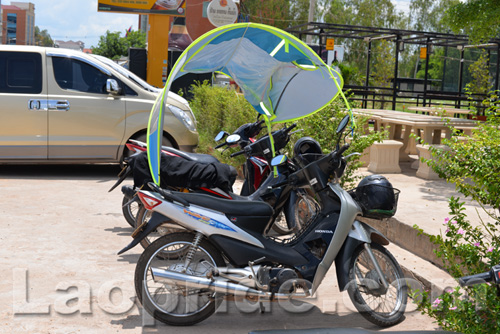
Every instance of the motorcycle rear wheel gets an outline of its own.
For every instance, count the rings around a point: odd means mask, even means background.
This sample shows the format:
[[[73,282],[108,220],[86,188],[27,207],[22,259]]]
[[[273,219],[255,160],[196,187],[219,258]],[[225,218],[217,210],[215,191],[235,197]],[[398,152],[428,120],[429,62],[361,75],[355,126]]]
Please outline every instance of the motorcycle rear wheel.
[[[140,209],[140,208],[144,206],[142,204],[138,198],[137,199],[132,201],[132,197],[125,195],[124,196],[122,202],[122,211],[123,215],[127,222],[130,226],[135,227],[136,223],[136,219]]]
[[[151,268],[158,268],[170,271],[181,272],[194,276],[205,277],[209,270],[226,265],[220,252],[209,242],[204,238],[193,252],[189,251],[178,253],[179,248],[191,248],[194,238],[193,234],[184,232],[165,235],[151,244],[143,253],[137,263],[135,274],[135,287],[137,296],[146,311],[157,320],[170,325],[181,326],[193,325],[204,320],[213,314],[222,301],[216,293],[206,289],[187,288],[185,284],[165,283],[154,281]],[[186,256],[193,255],[189,265],[185,269]]]
[[[307,189],[297,189],[299,190],[294,190],[295,194],[291,192],[289,200],[294,200],[294,202],[285,204],[282,213],[279,214],[272,225],[272,230],[279,234],[284,235],[297,233],[309,223],[312,218],[317,212],[319,206],[314,197],[309,192]]]
[[[355,250],[350,263],[349,277],[350,281],[347,288],[349,296],[354,305],[361,315],[371,322],[381,327],[386,327],[394,325],[398,323],[404,319],[404,313],[407,302],[407,286],[401,268],[390,252],[382,246],[375,243],[371,243],[371,247],[375,257],[376,258],[389,285],[387,289],[384,288],[366,249],[361,245]]]

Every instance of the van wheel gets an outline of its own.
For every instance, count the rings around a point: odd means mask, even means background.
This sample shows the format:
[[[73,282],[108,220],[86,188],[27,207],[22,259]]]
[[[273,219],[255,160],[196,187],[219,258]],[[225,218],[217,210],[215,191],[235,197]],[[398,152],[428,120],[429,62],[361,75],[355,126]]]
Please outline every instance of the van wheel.
[[[123,152],[123,154],[120,160],[120,167],[123,168],[124,166],[124,159],[130,157],[131,155],[135,153],[135,152],[130,151],[126,146]],[[162,142],[162,146],[165,146],[174,147],[174,146],[170,140],[164,136],[163,135]],[[147,141],[147,136],[146,134],[142,134],[134,138],[130,138],[146,143]]]

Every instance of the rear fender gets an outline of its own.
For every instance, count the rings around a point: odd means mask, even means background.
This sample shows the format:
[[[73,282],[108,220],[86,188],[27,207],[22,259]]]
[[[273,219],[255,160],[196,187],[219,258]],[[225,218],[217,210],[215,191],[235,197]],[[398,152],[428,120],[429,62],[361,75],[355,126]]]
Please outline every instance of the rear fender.
[[[119,255],[129,250],[137,245],[142,240],[146,237],[159,226],[165,222],[171,220],[157,212],[153,212],[152,216],[145,226],[139,227],[132,235],[134,239],[124,248],[118,252],[118,256]]]
[[[388,245],[389,241],[381,232],[363,222],[355,221],[353,225],[353,228],[350,232],[338,255],[335,260],[335,264],[337,277],[340,291],[344,291],[349,281],[349,268],[353,254],[356,248],[362,244],[374,242],[383,245]]]

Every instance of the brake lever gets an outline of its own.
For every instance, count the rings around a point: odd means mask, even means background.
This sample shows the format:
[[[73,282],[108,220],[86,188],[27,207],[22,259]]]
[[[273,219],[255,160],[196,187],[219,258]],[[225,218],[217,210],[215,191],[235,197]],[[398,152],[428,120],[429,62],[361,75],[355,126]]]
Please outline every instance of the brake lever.
[[[298,129],[298,130],[291,132],[290,135],[292,135],[299,132],[303,132],[305,130],[303,129]]]
[[[361,153],[357,152],[353,152],[355,153],[352,153],[344,157],[345,160],[349,159],[351,156],[355,156],[357,155],[361,156]]]

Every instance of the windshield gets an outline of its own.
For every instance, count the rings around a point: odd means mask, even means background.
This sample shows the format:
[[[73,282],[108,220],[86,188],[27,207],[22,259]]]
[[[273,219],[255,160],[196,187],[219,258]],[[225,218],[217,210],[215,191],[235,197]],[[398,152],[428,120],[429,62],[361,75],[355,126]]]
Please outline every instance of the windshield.
[[[110,59],[99,55],[90,55],[96,58],[100,61],[110,66],[121,74],[125,76],[148,91],[156,93],[158,93],[162,90],[149,84],[138,76],[132,72],[119,65]]]

